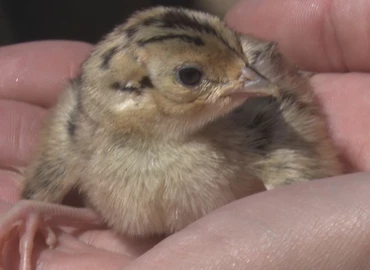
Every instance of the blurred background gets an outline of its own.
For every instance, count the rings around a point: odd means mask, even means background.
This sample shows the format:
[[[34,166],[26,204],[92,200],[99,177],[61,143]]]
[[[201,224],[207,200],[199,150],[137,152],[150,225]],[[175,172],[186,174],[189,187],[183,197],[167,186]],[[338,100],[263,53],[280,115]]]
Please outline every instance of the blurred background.
[[[181,6],[206,11],[217,15],[223,17],[226,12],[238,0],[58,0],[0,0],[0,46],[23,42],[50,39],[59,39],[76,40],[94,43],[101,37],[108,32],[116,25],[122,23],[132,12],[146,7],[159,5],[174,6]]]

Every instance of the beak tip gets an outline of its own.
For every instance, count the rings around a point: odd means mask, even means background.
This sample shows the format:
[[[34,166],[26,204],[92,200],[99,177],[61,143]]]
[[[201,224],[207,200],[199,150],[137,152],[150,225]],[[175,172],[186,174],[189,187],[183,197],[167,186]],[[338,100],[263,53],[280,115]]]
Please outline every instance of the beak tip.
[[[269,81],[252,68],[250,67],[243,67],[242,70],[242,76],[244,77],[245,81],[243,87],[244,88],[246,92],[254,92],[263,94],[267,95],[269,91],[270,85]]]
[[[241,72],[242,76],[241,77],[244,81],[242,86],[240,88],[234,89],[226,94],[226,96],[240,97],[247,98],[258,97],[271,96],[275,96],[275,91],[268,79],[265,78],[252,68],[247,66],[242,68]]]

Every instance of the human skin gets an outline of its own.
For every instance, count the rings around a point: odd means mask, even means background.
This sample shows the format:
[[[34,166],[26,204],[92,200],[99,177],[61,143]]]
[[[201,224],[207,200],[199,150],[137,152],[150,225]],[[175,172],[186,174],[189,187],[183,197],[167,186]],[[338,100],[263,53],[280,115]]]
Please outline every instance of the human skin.
[[[239,31],[280,41],[282,52],[305,69],[321,72],[312,78],[312,84],[328,116],[332,136],[341,151],[350,171],[360,173],[293,185],[247,197],[219,209],[153,247],[159,240],[131,240],[115,236],[108,230],[88,230],[73,234],[57,229],[58,243],[56,249],[47,249],[41,237],[35,239],[34,261],[40,269],[172,269],[259,269],[370,269],[370,217],[368,207],[370,203],[370,165],[370,147],[368,118],[370,110],[370,37],[366,21],[370,14],[370,2],[363,0],[350,3],[344,0],[296,1],[250,0],[240,2],[226,17],[227,22]],[[19,173],[31,157],[34,144],[48,108],[54,104],[67,79],[77,74],[79,65],[89,53],[92,45],[72,42],[37,42],[0,48],[0,199],[0,213],[6,213],[18,199],[21,177]],[[16,262],[18,239],[13,239],[7,249],[8,261]],[[9,269],[17,269],[15,262]]]

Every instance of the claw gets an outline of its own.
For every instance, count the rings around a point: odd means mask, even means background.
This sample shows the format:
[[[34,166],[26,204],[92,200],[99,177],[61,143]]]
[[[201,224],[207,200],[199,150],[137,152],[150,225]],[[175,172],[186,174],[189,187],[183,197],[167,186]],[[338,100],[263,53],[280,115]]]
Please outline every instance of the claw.
[[[17,203],[0,219],[0,250],[1,254],[0,261],[0,269],[5,268],[4,263],[4,251],[7,241],[11,239],[18,230],[19,236],[19,250],[20,256],[19,269],[24,270],[30,270],[32,263],[32,254],[35,236],[38,231],[42,233],[46,243],[49,248],[54,248],[57,244],[57,238],[52,228],[65,226],[88,229],[105,226],[99,216],[91,210],[72,207],[36,201],[28,201],[24,200]]]

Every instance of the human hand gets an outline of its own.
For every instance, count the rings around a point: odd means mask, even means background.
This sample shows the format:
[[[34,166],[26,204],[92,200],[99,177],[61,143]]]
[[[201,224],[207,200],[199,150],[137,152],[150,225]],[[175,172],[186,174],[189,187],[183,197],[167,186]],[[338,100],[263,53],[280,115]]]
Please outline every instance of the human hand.
[[[66,268],[121,269],[134,259],[128,269],[171,269],[208,268],[217,269],[242,268],[254,269],[279,267],[279,269],[332,268],[337,264],[347,269],[366,268],[369,237],[367,209],[370,185],[366,179],[368,174],[348,176],[296,185],[269,192],[265,192],[242,199],[218,210],[164,241],[136,260],[134,260],[157,241],[137,242],[116,238],[108,231],[84,231],[77,235],[71,235],[62,231],[58,233],[58,247],[54,250],[47,250],[41,240],[35,242],[36,248],[35,257],[40,269]],[[30,156],[32,145],[47,110],[34,105],[40,105],[46,108],[53,104],[66,79],[76,74],[79,64],[86,56],[90,48],[87,44],[46,42],[14,46],[0,49],[0,70],[3,75],[0,79],[0,127],[5,127],[0,134],[0,164],[3,169],[0,173],[0,194],[4,201],[0,210],[4,213],[11,206],[5,202],[14,203],[18,196],[19,175],[15,171],[25,165]],[[316,28],[310,25],[310,19],[303,23],[304,18],[325,17],[318,7],[314,13],[300,2],[301,12],[286,13],[290,8],[281,9],[281,4],[275,7],[278,11],[271,10],[275,1],[242,1],[243,12],[230,11],[228,18],[229,23],[245,32],[261,30],[259,36],[279,39],[285,53],[304,67],[327,72],[347,70],[330,63],[338,63],[342,54],[329,56],[332,61],[323,61],[323,55],[315,56],[321,47],[313,46],[323,41],[315,33],[320,32],[325,25],[316,24]],[[357,73],[327,74],[314,75],[312,81],[329,118],[333,136],[353,170],[369,171],[369,144],[366,134],[367,126],[360,116],[370,114],[368,86],[370,82],[370,75]],[[278,26],[290,30],[273,37],[267,30],[283,18],[287,22]],[[360,61],[364,62],[366,51],[362,50],[364,57],[352,62],[352,71],[370,71],[370,66],[361,67]],[[302,38],[303,33],[308,41],[317,38],[311,45],[296,45]],[[270,10],[263,18],[265,23],[255,23],[256,17],[261,20],[258,11]],[[356,55],[359,49],[343,48],[345,55]],[[298,5],[295,1],[286,1],[284,5],[293,6]],[[337,35],[343,38],[348,33],[338,30]],[[357,40],[367,38],[358,31]],[[305,30],[313,27],[311,37]],[[292,24],[289,18],[295,17],[296,23]],[[249,5],[258,5],[254,12]],[[242,17],[252,21],[244,24]],[[350,14],[360,20],[360,14]],[[17,252],[17,247],[13,245],[13,252]],[[331,11],[341,11],[340,7]],[[312,56],[306,58],[300,54]],[[306,9],[309,14],[303,15]],[[326,4],[321,1],[318,5]],[[351,31],[357,30],[352,26]]]

